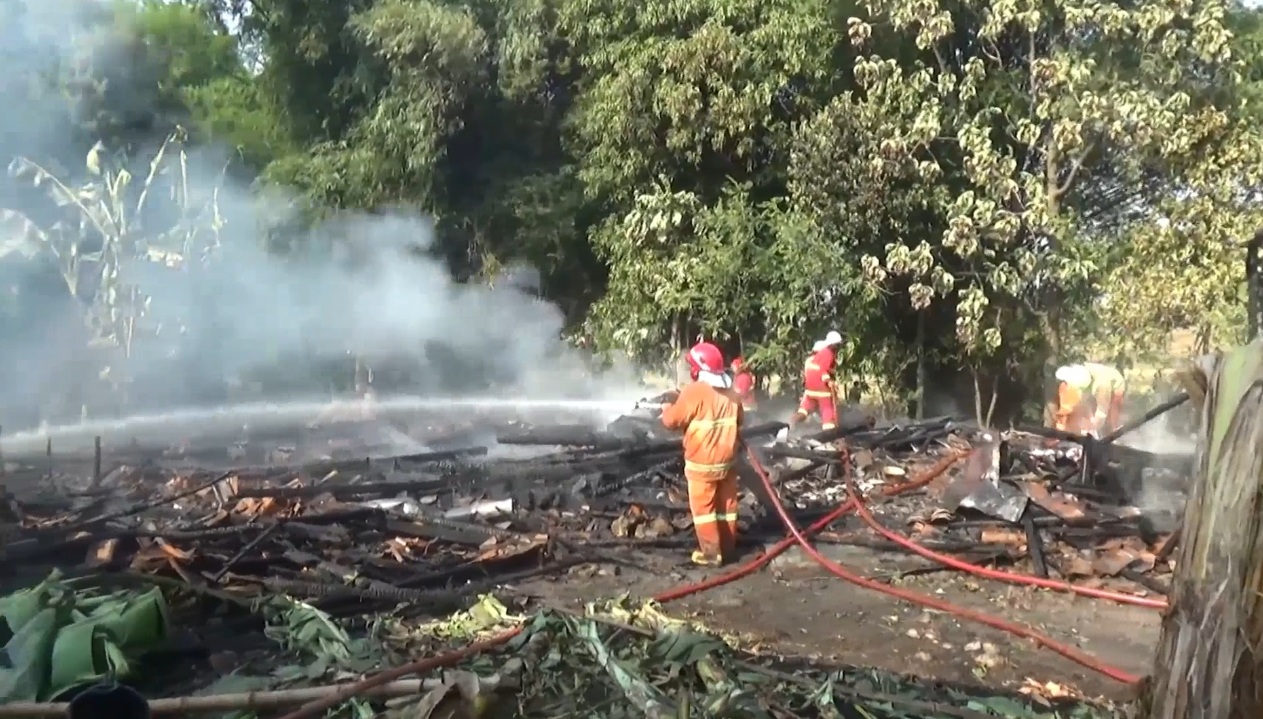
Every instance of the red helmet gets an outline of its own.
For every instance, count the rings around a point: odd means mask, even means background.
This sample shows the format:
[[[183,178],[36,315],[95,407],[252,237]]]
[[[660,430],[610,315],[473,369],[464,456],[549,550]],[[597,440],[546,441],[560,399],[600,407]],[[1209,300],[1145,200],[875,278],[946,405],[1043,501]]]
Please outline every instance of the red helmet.
[[[725,364],[722,353],[715,345],[705,342],[700,342],[690,349],[685,358],[689,365],[691,378],[696,380],[702,371],[715,374],[724,372]]]

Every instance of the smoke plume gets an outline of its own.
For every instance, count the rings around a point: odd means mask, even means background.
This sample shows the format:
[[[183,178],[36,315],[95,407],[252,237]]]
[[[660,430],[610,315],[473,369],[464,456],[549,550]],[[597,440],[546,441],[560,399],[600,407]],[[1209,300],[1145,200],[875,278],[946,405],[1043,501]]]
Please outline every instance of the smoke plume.
[[[87,260],[78,273],[79,298],[72,297],[63,266],[44,245],[30,256],[11,251],[0,259],[0,301],[8,302],[0,326],[0,419],[6,432],[44,420],[64,421],[84,403],[97,415],[229,402],[313,398],[348,389],[356,355],[366,358],[379,394],[394,392],[436,396],[502,393],[586,397],[611,384],[610,374],[594,377],[585,358],[562,343],[562,313],[532,293],[529,269],[515,274],[524,281],[458,283],[434,251],[435,228],[423,214],[403,208],[381,213],[342,213],[303,231],[295,202],[274,190],[266,195],[223,172],[225,151],[201,148],[187,157],[189,201],[199,216],[191,220],[165,196],[152,198],[140,216],[143,258],[127,251],[119,264],[118,287],[148,301],[127,348],[86,348],[86,313],[109,290]],[[123,87],[144,85],[104,5],[88,0],[0,0],[0,39],[6,49],[4,91],[10,101],[0,105],[0,161],[29,157],[74,188],[101,177],[88,174],[82,150],[66,151],[69,134],[85,120],[47,97],[29,95],[29,80],[67,71],[87,56],[115,82],[112,107],[141,118],[152,110],[146,94],[119,98]],[[24,218],[50,235],[57,224],[76,230],[82,219],[74,210],[57,207],[27,179],[6,179],[0,190],[0,207],[10,211],[0,239],[12,247]],[[155,136],[130,138],[132,185],[125,204],[134,205],[151,157],[163,143],[165,131]],[[174,246],[157,240],[161,230],[198,222],[203,231],[171,234],[185,239]],[[102,395],[112,382],[125,384],[126,406],[112,410]],[[102,238],[87,233],[78,252],[100,251]],[[281,253],[268,249],[279,232],[297,251]]]

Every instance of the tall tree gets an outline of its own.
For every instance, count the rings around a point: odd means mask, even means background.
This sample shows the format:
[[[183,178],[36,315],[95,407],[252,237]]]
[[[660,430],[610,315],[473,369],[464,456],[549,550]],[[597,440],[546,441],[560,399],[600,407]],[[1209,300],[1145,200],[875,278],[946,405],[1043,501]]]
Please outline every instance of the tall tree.
[[[1182,232],[1223,237],[1217,228],[1236,221],[1229,202],[1240,195],[1241,178],[1218,176],[1209,168],[1255,155],[1256,135],[1233,122],[1231,96],[1221,89],[1236,84],[1223,3],[1186,4],[1177,0],[1126,6],[1064,0],[1028,3],[971,0],[951,3],[870,2],[868,21],[854,20],[850,31],[856,44],[880,52],[870,41],[873,24],[888,23],[914,40],[922,52],[912,63],[874,53],[856,61],[855,76],[870,97],[912,90],[923,98],[913,120],[883,142],[882,162],[916,163],[922,173],[958,176],[965,182],[945,209],[943,238],[932,245],[893,243],[878,260],[883,272],[913,278],[917,291],[933,298],[945,289],[956,306],[956,329],[962,355],[983,358],[996,355],[1016,314],[1034,317],[1047,344],[1047,367],[1065,356],[1064,315],[1070,305],[1091,306],[1098,251],[1093,212],[1099,180],[1107,176],[1142,187],[1156,174],[1172,203],[1151,195],[1135,198],[1143,210],[1132,220],[1140,224],[1178,221]],[[941,281],[945,269],[955,281]]]

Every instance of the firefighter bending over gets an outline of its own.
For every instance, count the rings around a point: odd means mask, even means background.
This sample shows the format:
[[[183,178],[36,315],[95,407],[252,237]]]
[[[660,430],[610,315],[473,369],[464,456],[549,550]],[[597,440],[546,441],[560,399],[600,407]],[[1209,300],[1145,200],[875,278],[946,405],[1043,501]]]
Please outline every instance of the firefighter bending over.
[[[662,422],[669,429],[683,432],[683,448],[690,507],[699,547],[692,555],[693,563],[704,566],[718,566],[734,555],[736,547],[738,508],[738,484],[736,466],[743,412],[741,403],[732,387],[732,378],[726,373],[724,359],[720,350],[712,344],[703,342],[694,346],[686,356],[692,382],[683,388],[676,399],[663,409]]]
[[[832,375],[836,358],[836,350],[842,343],[841,334],[835,331],[830,331],[824,340],[815,343],[811,354],[804,366],[804,391],[798,410],[790,420],[791,427],[808,418],[813,411],[818,411],[823,430],[834,429],[837,424],[836,399],[836,386]]]
[[[1103,437],[1122,426],[1122,407],[1125,390],[1125,381],[1121,373],[1113,367],[1096,363],[1083,363],[1064,366],[1057,370],[1056,377],[1058,384],[1056,407],[1053,418],[1053,428],[1063,431]]]
[[[755,376],[749,369],[742,357],[737,357],[732,361],[731,370],[733,377],[733,388],[741,402],[746,412],[754,412],[757,408],[757,399],[754,394],[757,381]]]

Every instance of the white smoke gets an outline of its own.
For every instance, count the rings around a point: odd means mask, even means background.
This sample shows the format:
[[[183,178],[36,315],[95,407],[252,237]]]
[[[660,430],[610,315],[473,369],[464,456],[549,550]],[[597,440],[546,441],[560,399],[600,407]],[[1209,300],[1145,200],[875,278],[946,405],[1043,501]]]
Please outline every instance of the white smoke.
[[[252,373],[267,370],[284,389],[251,400],[291,400],[327,394],[327,376],[346,372],[353,355],[365,356],[382,384],[396,383],[401,393],[446,396],[458,393],[502,396],[636,397],[631,371],[593,373],[586,358],[562,342],[562,312],[534,295],[539,276],[520,270],[499,283],[457,282],[434,250],[435,232],[432,222],[417,210],[397,209],[387,213],[340,213],[311,230],[288,233],[298,251],[284,255],[268,251],[278,229],[301,225],[295,203],[280,190],[265,195],[223,173],[222,155],[205,147],[189,156],[186,170],[194,206],[214,206],[219,226],[214,242],[195,248],[153,247],[166,263],[131,258],[120,266],[121,280],[150,298],[144,327],[118,371],[132,378],[129,408],[222,403],[221,389]],[[0,324],[0,365],[6,366],[0,405],[6,432],[32,422],[20,411],[48,403],[48,394],[73,386],[99,384],[100,363],[85,361],[82,313],[63,286],[31,322]],[[0,29],[0,40],[41,47],[42,53],[5,52],[7,75],[34,78],[83,56],[83,42],[95,43],[97,62],[110,61],[114,76],[126,73],[126,57],[100,4],[86,0],[7,0],[0,21],[19,19],[23,29]],[[66,143],[67,124],[54,105],[11,102],[0,105],[0,136],[25,138],[23,146],[0,146],[5,165],[17,154],[47,155]],[[46,291],[53,260],[45,253],[30,260],[11,255],[0,261],[0,281],[9,295]],[[0,196],[0,207],[31,217],[43,227],[57,220],[76,222],[74,214],[50,216],[50,204],[43,194],[11,185]],[[134,177],[143,178],[150,158],[165,138],[152,136],[129,160]],[[155,211],[141,218],[153,231],[175,222],[154,198]],[[62,169],[73,185],[88,178],[81,165]]]

